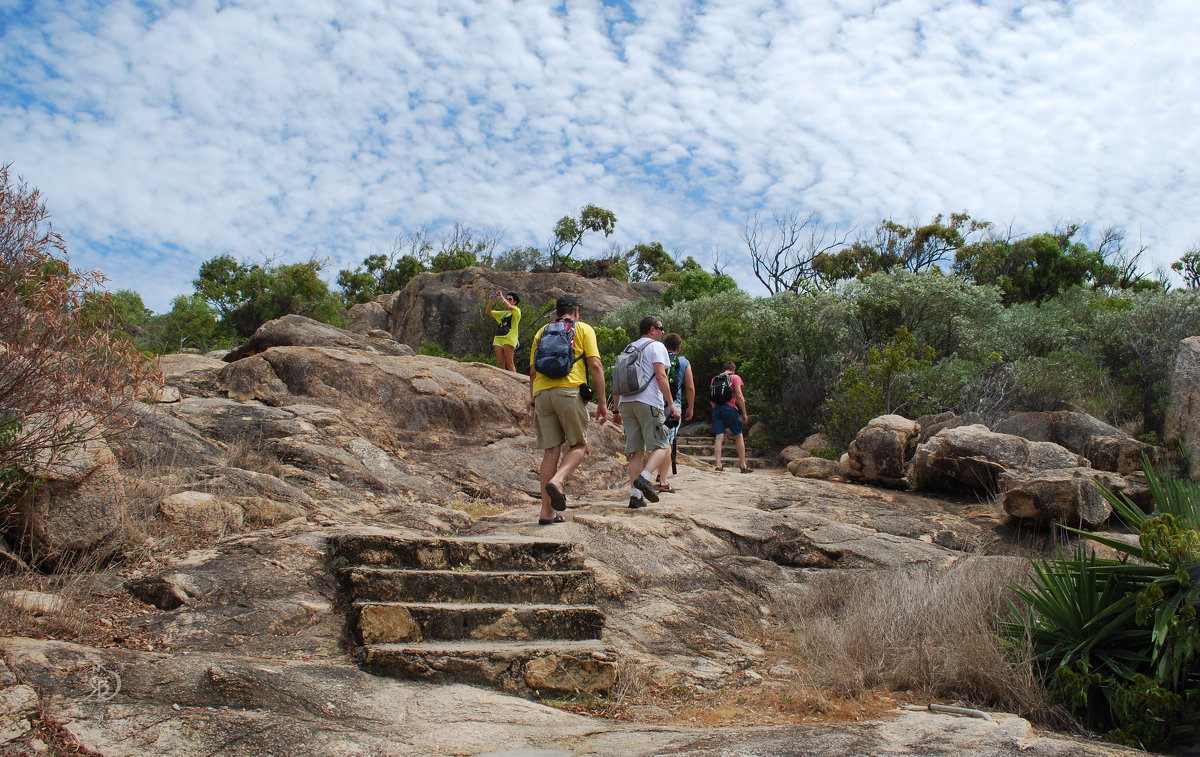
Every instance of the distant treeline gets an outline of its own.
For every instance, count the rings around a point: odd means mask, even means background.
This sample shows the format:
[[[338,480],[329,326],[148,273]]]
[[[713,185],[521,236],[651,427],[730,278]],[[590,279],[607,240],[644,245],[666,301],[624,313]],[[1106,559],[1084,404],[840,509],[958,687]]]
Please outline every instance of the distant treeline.
[[[557,223],[548,247],[500,248],[500,236],[457,224],[441,238],[419,231],[400,236],[390,253],[368,256],[356,269],[337,272],[337,292],[322,280],[323,260],[283,265],[217,256],[200,265],[192,294],[176,297],[168,313],[153,315],[132,290],[90,297],[85,306],[110,313],[146,353],[231,347],[266,321],[292,312],[342,326],[347,307],[402,288],[417,274],[481,266],[510,271],[573,271],[584,276],[670,283],[662,299],[630,304],[602,320],[600,337],[607,364],[635,333],[639,317],[653,311],[685,339],[684,350],[703,382],[727,359],[740,364],[752,410],[782,442],[822,429],[841,448],[865,422],[879,413],[981,412],[986,418],[1018,410],[1081,409],[1154,440],[1161,437],[1168,378],[1179,340],[1200,332],[1200,251],[1188,251],[1172,267],[1183,276],[1185,289],[1172,289],[1166,270],[1145,271],[1139,266],[1144,248],[1130,249],[1121,228],[1106,228],[1094,249],[1078,239],[1078,225],[1021,237],[960,213],[906,226],[887,219],[854,240],[797,213],[749,218],[742,236],[756,276],[771,295],[755,298],[738,289],[717,255],[708,270],[691,256],[672,255],[658,241],[581,257],[587,234],[611,234],[617,218],[593,204]],[[528,346],[518,354],[518,369],[528,367]]]

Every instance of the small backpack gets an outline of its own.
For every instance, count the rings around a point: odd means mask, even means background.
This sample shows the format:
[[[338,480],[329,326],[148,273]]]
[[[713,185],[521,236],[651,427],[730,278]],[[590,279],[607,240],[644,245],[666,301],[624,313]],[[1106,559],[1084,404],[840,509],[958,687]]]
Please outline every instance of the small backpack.
[[[711,380],[710,385],[709,397],[712,402],[719,404],[727,403],[734,398],[733,388],[730,375],[726,373],[720,373]]]
[[[575,362],[583,356],[575,357],[574,337],[575,333],[574,322],[570,319],[560,319],[546,325],[538,342],[534,357],[534,367],[537,372],[549,378],[557,379],[566,377],[571,371]]]
[[[643,370],[642,361],[642,355],[645,349],[651,344],[653,340],[647,340],[639,347],[635,346],[636,341],[628,345],[623,352],[618,355],[612,374],[613,395],[631,395],[639,393],[648,386],[654,374],[646,375]]]
[[[513,314],[510,310],[501,319],[497,324],[497,336],[504,336],[508,335],[512,328]]]
[[[667,373],[671,398],[677,397],[680,378],[680,368],[681,364],[679,354],[673,353],[669,355],[670,361]]]

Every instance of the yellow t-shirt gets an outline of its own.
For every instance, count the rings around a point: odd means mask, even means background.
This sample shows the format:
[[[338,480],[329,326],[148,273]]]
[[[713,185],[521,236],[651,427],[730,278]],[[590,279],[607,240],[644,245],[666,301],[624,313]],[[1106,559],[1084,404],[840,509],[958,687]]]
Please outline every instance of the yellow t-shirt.
[[[595,332],[588,324],[576,321],[574,328],[574,337],[575,357],[584,356],[574,363],[570,372],[566,377],[554,379],[535,372],[532,390],[534,394],[544,389],[556,387],[570,387],[582,385],[587,382],[587,357],[599,357],[598,346]],[[542,326],[534,337],[530,354],[531,363],[536,352],[539,340],[546,326]]]
[[[491,316],[499,325],[503,319],[511,313],[512,317],[510,329],[504,334],[497,334],[493,341],[493,345],[508,345],[516,348],[518,345],[518,327],[521,316],[521,312],[519,308],[515,306],[509,311],[502,309],[493,309]]]

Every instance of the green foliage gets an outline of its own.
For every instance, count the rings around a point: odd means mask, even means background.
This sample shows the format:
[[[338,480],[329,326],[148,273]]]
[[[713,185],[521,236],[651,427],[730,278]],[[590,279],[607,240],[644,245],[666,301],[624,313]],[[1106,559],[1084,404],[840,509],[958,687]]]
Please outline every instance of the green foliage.
[[[842,298],[828,293],[810,297],[781,292],[752,310],[747,327],[753,339],[749,357],[740,369],[744,377],[754,388],[754,412],[765,421],[778,442],[785,443],[806,437],[816,428],[820,408],[840,370],[849,304]],[[715,364],[706,376],[716,372]]]
[[[1180,274],[1184,281],[1185,287],[1192,289],[1197,288],[1200,284],[1200,246],[1187,251],[1181,258],[1171,264],[1171,268]]]
[[[1044,302],[1073,286],[1083,286],[1106,276],[1109,271],[1100,253],[1091,250],[1083,243],[1070,241],[1080,228],[1073,225],[1061,232],[1040,234],[1016,240],[993,239],[962,247],[956,253],[954,271],[964,279],[980,285],[995,285],[1001,290],[1005,304],[1021,302]]]
[[[420,347],[420,354],[428,356],[439,357],[453,360],[457,360],[458,358],[435,343],[428,341],[422,341]]]
[[[477,254],[470,250],[457,248],[437,253],[431,260],[431,270],[435,272],[444,272],[464,269],[478,264]]]
[[[344,303],[348,306],[358,303],[366,303],[381,294],[386,294],[403,289],[412,278],[425,271],[425,267],[419,259],[412,255],[394,255],[390,258],[380,254],[369,255],[354,271],[343,269],[338,272],[337,283],[341,289]]]
[[[498,254],[494,258],[492,267],[498,270],[517,271],[535,271],[549,267],[550,263],[547,254],[539,248],[528,246],[522,247],[510,248]]]
[[[947,262],[956,251],[964,245],[967,236],[990,228],[991,224],[985,221],[976,221],[965,213],[952,213],[946,221],[939,213],[930,223],[923,225],[904,226],[889,219],[879,222],[872,238],[861,238],[841,250],[823,252],[813,257],[812,266],[822,281],[833,282],[865,277],[878,273],[886,274],[904,271],[915,273],[936,269],[939,263]]]
[[[553,238],[550,248],[552,270],[558,271],[564,268],[582,242],[585,235],[589,233],[602,233],[606,238],[612,234],[617,220],[613,212],[590,203],[581,210],[578,217],[564,216],[556,224],[553,231]]]
[[[991,352],[982,346],[992,337],[992,328],[1003,312],[997,291],[993,288],[967,286],[935,270],[920,274],[904,272],[890,275],[876,274],[850,284],[842,291],[853,306],[848,314],[850,331],[848,338],[860,346],[856,352],[861,355],[869,346],[891,340],[899,328],[906,328],[920,344],[932,347],[939,358],[959,353],[969,357]]]
[[[1102,416],[1103,408],[1092,406],[1107,394],[1108,385],[1106,372],[1087,355],[1076,350],[1066,349],[1043,356],[1025,358],[1010,364],[1012,411],[1039,410],[1061,410],[1075,408],[1084,408]]]
[[[902,325],[896,332],[890,344],[879,348],[871,348],[862,362],[853,362],[845,367],[833,388],[826,406],[827,419],[822,431],[839,449],[845,449],[867,422],[880,415],[904,411],[918,399],[910,384],[903,380],[919,368],[933,364],[934,354],[931,347],[918,348],[915,337]]]
[[[216,349],[232,349],[236,344],[236,335],[230,325],[218,321],[217,313],[202,296],[195,294],[190,296],[179,295],[172,300],[171,310],[155,319],[156,335],[151,351],[158,353],[173,352],[189,349],[205,352]]]
[[[1124,743],[1154,750],[1174,743],[1194,742],[1200,706],[1200,560],[1200,488],[1192,483],[1161,479],[1144,458],[1143,464],[1159,514],[1147,515],[1125,497],[1098,487],[1115,512],[1139,533],[1138,545],[1104,535],[1067,529],[1115,550],[1122,558],[1105,560],[1077,545],[1073,555],[1035,563],[1031,587],[1013,587],[1020,604],[1012,604],[1010,618],[1001,628],[1010,638],[1028,640],[1052,700],[1065,704],[1090,727],[1105,731]]]
[[[662,302],[668,307],[678,303],[737,289],[736,282],[729,276],[714,272],[710,273],[703,270],[690,256],[679,270],[660,275],[661,280],[670,281],[670,286],[662,293]]]
[[[630,262],[629,269],[629,281],[647,281],[678,271],[679,267],[659,242],[635,245],[626,255]]]
[[[216,309],[224,326],[229,326],[242,338],[248,337],[264,322],[289,314],[297,314],[335,325],[344,324],[340,302],[330,293],[327,284],[318,276],[325,264],[315,258],[305,263],[289,264],[252,264],[239,262],[226,254],[204,261],[193,284],[197,293]]]

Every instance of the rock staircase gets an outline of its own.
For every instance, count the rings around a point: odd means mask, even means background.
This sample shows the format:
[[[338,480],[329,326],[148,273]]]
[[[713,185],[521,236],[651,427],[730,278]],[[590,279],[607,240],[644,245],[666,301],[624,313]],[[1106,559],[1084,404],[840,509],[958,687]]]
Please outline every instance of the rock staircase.
[[[711,464],[715,464],[713,436],[697,436],[680,433],[676,439],[677,452]],[[748,443],[746,450],[747,458],[747,466],[751,469],[759,469],[769,467],[778,467],[778,462],[774,462],[761,455],[758,450]],[[725,468],[737,471],[738,467],[738,461],[736,445],[732,437],[727,437],[722,447],[722,462]]]
[[[594,604],[595,582],[570,543],[527,537],[440,538],[348,533],[329,537],[329,558],[349,602],[349,620],[357,644],[355,655],[360,665],[375,674],[432,681],[456,681],[489,686],[527,697],[576,692],[603,693],[615,682],[616,662],[600,641],[605,616]]]

